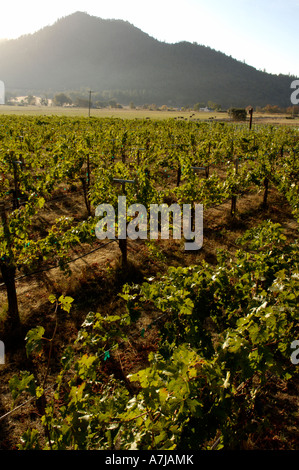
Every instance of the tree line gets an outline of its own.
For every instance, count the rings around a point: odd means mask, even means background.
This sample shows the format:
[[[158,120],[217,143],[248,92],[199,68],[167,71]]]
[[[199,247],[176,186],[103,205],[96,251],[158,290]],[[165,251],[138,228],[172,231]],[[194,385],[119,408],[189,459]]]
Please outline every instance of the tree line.
[[[129,100],[125,98],[134,98],[134,90],[127,93],[116,90],[115,92],[107,90],[100,93],[94,93],[91,102],[89,102],[88,92],[79,93],[74,91],[66,92],[58,92],[50,97],[46,96],[40,97],[31,94],[16,101],[16,97],[12,93],[6,95],[6,104],[23,106],[30,105],[36,105],[47,106],[51,105],[60,106],[70,106],[88,108],[90,103],[91,108],[120,108],[128,104],[131,109],[137,108],[133,99]],[[263,107],[257,105],[254,110],[256,113],[271,114],[288,114],[292,116],[299,116],[299,105],[294,105],[287,107],[281,107],[277,105],[269,104]],[[222,107],[220,104],[210,100],[198,102],[184,106],[184,110],[197,111],[205,109],[216,111],[223,111]],[[148,104],[146,102],[138,107],[146,109],[160,110],[171,109],[168,105],[159,106],[154,103]],[[235,110],[238,109],[237,113],[244,118],[250,106],[246,108],[230,108],[228,111],[230,115],[235,114]],[[120,101],[118,98],[122,98]]]

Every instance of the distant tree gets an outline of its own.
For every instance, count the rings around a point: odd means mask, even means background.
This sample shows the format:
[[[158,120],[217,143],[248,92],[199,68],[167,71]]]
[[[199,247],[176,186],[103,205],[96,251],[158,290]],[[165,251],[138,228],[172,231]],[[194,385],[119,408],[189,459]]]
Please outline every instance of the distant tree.
[[[221,105],[218,104],[214,102],[209,100],[207,103],[208,108],[212,109],[212,110],[216,111],[221,109]]]
[[[49,102],[47,98],[45,97],[44,97],[40,99],[40,104],[43,106],[48,106]]]
[[[66,95],[64,93],[60,93],[55,95],[53,100],[54,104],[58,106],[62,106],[68,104],[72,104],[72,100]]]
[[[291,106],[286,109],[286,113],[289,114],[294,115],[298,115],[299,113],[299,107],[298,105],[295,105]]]
[[[88,108],[89,106],[89,100],[85,98],[77,97],[75,101],[75,105],[79,107]]]
[[[267,104],[263,109],[264,112],[269,114],[273,114],[284,113],[285,111],[285,110],[276,105],[271,105]]]
[[[24,102],[29,105],[35,105],[36,103],[36,97],[35,97],[32,95],[27,95],[29,96],[25,97]]]
[[[133,101],[132,100],[129,104],[130,109],[135,109],[136,107]]]
[[[99,100],[95,102],[94,105],[97,108],[106,108],[108,105],[109,104],[105,101]]]
[[[206,104],[204,103],[199,102],[195,104],[194,103],[193,110],[195,111],[199,111],[200,108],[205,108],[206,106]]]
[[[114,99],[110,99],[108,102],[109,106],[112,108],[116,108],[117,106],[117,101]]]
[[[5,95],[5,100],[6,104],[7,104],[12,106],[16,104],[16,95],[10,92],[6,92]],[[1,96],[1,80],[0,82],[0,98]],[[3,87],[2,90],[3,91],[4,91]],[[1,105],[1,100],[0,103]]]
[[[233,119],[236,120],[241,121],[245,121],[247,117],[247,114],[246,109],[240,108],[230,108],[228,111],[229,116]]]

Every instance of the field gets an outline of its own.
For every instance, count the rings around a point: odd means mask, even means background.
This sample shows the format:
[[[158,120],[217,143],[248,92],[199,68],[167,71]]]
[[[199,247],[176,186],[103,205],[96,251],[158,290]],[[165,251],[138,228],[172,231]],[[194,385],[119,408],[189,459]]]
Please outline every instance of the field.
[[[125,106],[121,108],[107,108],[97,109],[91,108],[90,113],[91,117],[104,118],[137,119],[180,119],[189,120],[191,117],[193,120],[208,121],[206,120],[230,121],[226,112],[217,112],[212,111],[208,112],[203,111],[177,110],[156,110],[136,108],[135,110]],[[13,114],[18,115],[41,116],[41,115],[66,116],[73,117],[78,116],[83,117],[87,117],[90,111],[86,108],[49,106],[16,106],[0,105],[0,114],[7,115]],[[298,126],[299,118],[290,119],[290,115],[284,114],[276,114],[254,113],[254,120],[256,123],[275,124],[279,125],[284,124],[290,126]]]
[[[299,448],[298,351],[293,343],[298,339],[299,276],[298,261],[299,179],[299,137],[297,121],[256,116],[253,127],[223,119],[223,114],[127,110],[91,110],[91,120],[86,116],[87,110],[50,109],[0,107],[0,190],[1,194],[0,263],[0,339],[6,344],[5,364],[0,365],[0,449],[204,450],[293,450]],[[127,204],[141,204],[149,210],[151,204],[190,204],[190,217],[197,204],[203,204],[203,246],[198,250],[186,252],[184,233],[180,239],[155,239],[99,240],[95,235],[98,220],[95,210],[100,203],[108,203],[118,211],[118,196],[126,194]],[[134,184],[121,185],[115,179],[134,180]]]

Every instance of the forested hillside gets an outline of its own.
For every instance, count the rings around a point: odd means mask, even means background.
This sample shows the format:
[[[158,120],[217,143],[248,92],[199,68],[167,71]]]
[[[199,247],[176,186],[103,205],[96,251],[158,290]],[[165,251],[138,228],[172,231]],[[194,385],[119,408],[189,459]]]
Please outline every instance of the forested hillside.
[[[7,92],[16,92],[20,95],[35,94],[46,94],[50,97],[54,92],[76,91],[92,89],[97,93],[110,92],[110,97],[121,100],[122,105],[132,101],[136,104],[151,103],[184,106],[211,101],[225,108],[233,106],[263,106],[270,104],[285,107],[290,106],[290,91],[291,77],[265,73],[208,47],[186,42],[171,44],[160,42],[129,23],[121,20],[105,20],[83,13],[77,12],[33,34],[0,43],[1,80],[5,82]],[[222,32],[225,34],[225,24]]]

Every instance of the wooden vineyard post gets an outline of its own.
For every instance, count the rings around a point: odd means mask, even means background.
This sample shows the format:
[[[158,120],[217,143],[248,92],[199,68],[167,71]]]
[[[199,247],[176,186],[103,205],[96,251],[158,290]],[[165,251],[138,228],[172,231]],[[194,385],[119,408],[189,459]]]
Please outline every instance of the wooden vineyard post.
[[[194,204],[193,202],[191,209],[191,230],[194,230],[195,226],[195,209]],[[207,167],[197,167],[193,166],[190,168],[192,168],[194,172],[201,171],[205,171],[206,176],[207,174]]]
[[[7,222],[7,218],[5,210],[4,203],[0,202],[0,209],[1,219],[3,227],[4,237],[8,248],[9,254],[8,256],[3,256],[0,260],[0,266],[2,277],[6,287],[7,293],[8,306],[7,331],[10,337],[11,337],[18,333],[20,326],[20,321],[16,289],[15,280],[16,267],[13,261],[13,256],[11,246],[12,242],[9,227]]]
[[[236,201],[237,197],[234,195],[232,196],[231,205],[231,215],[234,216],[236,212]]]
[[[127,240],[126,238],[124,239],[119,239],[119,246],[122,256],[122,267],[123,269],[127,267]]]
[[[193,203],[191,210],[191,229],[192,231],[195,227],[195,210],[194,205]],[[192,168],[194,172],[199,171],[205,171],[206,177],[208,177],[207,174],[207,168],[209,167],[190,167]]]
[[[126,130],[122,138],[121,145],[121,155],[122,163],[125,163],[126,161],[126,148],[127,136],[127,132]]]
[[[180,162],[178,166],[177,177],[177,186],[181,185],[180,184],[181,178],[181,167]]]
[[[211,145],[211,144],[209,141],[208,154],[208,163],[206,167],[205,168],[206,178],[210,177],[209,176],[210,159]]]
[[[127,268],[127,238],[125,235],[125,238],[118,238],[119,246],[122,256],[122,267],[123,269]],[[122,187],[123,196],[127,195],[126,194],[126,189],[125,185],[128,183],[131,184],[135,183],[135,180],[131,180],[119,179],[114,178],[113,181],[117,183],[121,183]]]
[[[231,205],[231,215],[234,216],[236,212],[237,195],[233,194],[232,196]],[[238,174],[238,169],[239,161],[238,157],[235,161],[236,175]]]
[[[90,156],[88,153],[87,158],[87,174],[86,183],[87,189],[86,193],[87,205],[88,214],[90,217],[91,213],[91,210],[89,197],[90,181]]]
[[[249,110],[250,119],[249,124],[249,128],[251,131],[252,127],[253,113],[253,108],[251,107]]]
[[[262,207],[265,209],[267,208],[268,204],[268,197],[269,185],[269,181],[268,177],[265,177],[264,180],[264,191]]]
[[[20,207],[19,200],[19,185],[17,165],[21,165],[23,163],[20,161],[13,161],[14,180],[13,200],[13,210],[17,209]]]
[[[146,149],[144,148],[137,148],[137,164],[139,167],[140,163],[140,151],[144,151]]]
[[[87,209],[88,215],[89,217],[91,214],[91,207],[89,198],[90,178],[90,157],[88,153],[87,157],[86,166],[86,179],[85,176],[81,177],[80,179],[82,183],[84,196],[85,204]]]

